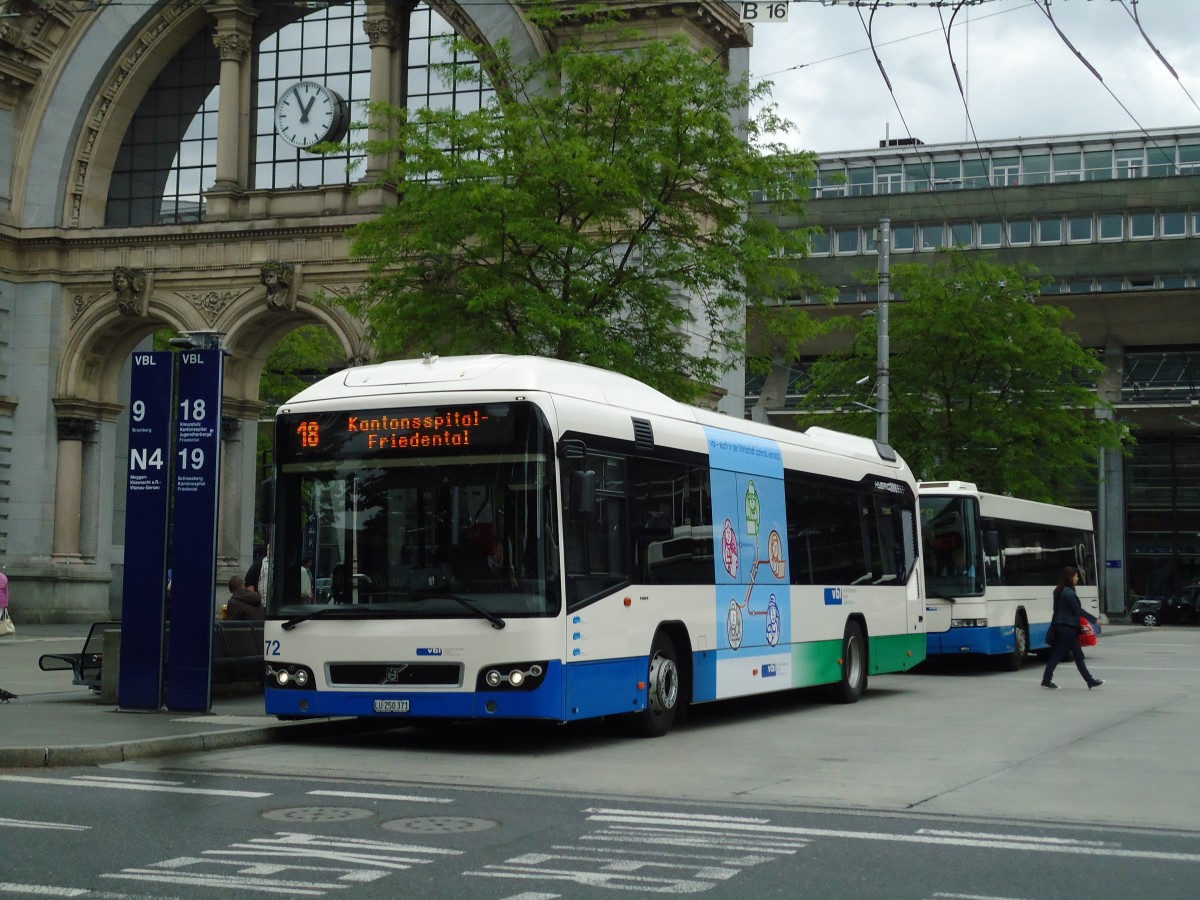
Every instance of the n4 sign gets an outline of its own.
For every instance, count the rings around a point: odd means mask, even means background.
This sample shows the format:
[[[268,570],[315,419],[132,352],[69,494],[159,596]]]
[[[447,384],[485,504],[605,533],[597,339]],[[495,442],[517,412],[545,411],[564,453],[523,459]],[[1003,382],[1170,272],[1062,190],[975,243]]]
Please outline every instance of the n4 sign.
[[[741,21],[752,24],[771,22],[786,22],[788,18],[788,0],[771,0],[771,2],[741,2]]]

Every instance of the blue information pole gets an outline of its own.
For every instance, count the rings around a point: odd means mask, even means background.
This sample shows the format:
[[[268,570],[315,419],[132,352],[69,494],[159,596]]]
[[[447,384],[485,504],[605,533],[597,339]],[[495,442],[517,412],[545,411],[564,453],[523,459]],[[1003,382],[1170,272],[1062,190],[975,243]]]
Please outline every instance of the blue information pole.
[[[172,710],[207,711],[211,708],[212,638],[215,616],[216,539],[220,465],[220,435],[224,353],[219,349],[187,350],[179,353],[175,404],[174,491],[172,589],[167,670],[167,707]]]
[[[171,453],[171,424],[174,354],[169,352],[145,352],[132,355],[128,471],[125,529],[125,559],[122,602],[122,634],[118,689],[118,707],[132,710],[159,710],[162,705],[162,683]]]

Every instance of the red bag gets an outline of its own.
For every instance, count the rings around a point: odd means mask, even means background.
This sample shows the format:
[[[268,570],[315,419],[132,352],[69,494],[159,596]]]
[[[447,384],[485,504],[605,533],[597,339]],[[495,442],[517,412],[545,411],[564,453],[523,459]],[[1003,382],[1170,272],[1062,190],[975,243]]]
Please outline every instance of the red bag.
[[[1081,617],[1080,620],[1081,629],[1079,642],[1081,647],[1089,647],[1096,646],[1097,642],[1097,632],[1086,618]]]

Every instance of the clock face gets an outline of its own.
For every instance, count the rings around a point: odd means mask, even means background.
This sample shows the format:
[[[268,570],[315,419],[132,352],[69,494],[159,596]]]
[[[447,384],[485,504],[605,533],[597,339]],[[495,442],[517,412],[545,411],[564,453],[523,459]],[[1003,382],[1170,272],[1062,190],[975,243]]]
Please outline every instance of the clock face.
[[[320,84],[310,81],[301,81],[289,87],[278,100],[275,109],[276,128],[281,138],[289,144],[302,149],[307,149],[323,141],[339,139],[344,131],[345,121],[344,101],[336,92]]]

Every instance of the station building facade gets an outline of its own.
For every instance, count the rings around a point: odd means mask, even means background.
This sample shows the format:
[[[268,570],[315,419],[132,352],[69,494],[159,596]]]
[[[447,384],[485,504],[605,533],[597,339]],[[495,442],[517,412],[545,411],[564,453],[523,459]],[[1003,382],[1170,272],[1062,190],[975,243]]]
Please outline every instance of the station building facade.
[[[1071,499],[1096,514],[1106,612],[1122,612],[1135,596],[1164,594],[1200,575],[1200,127],[1115,133],[1064,135],[998,141],[927,145],[918,141],[884,142],[877,148],[821,155],[805,223],[822,227],[801,265],[838,293],[832,310],[813,297],[797,297],[817,317],[865,313],[878,305],[878,235],[882,218],[890,220],[890,266],[930,259],[947,246],[982,253],[1000,264],[1029,264],[1051,281],[1039,301],[1067,307],[1074,316],[1068,326],[1105,361],[1109,376],[1096,389],[1134,431],[1137,443],[1128,457],[1112,451],[1097,458],[1098,490]],[[794,421],[807,361],[834,346],[816,341],[799,360],[778,360],[771,377],[751,381],[747,391],[748,411],[785,427]],[[758,215],[772,215],[769,201],[762,203]]]
[[[228,353],[224,383],[217,581],[247,569],[252,551],[260,374],[272,348],[293,329],[317,324],[335,335],[348,365],[374,360],[362,323],[319,298],[340,296],[361,286],[367,262],[350,259],[348,229],[398,199],[370,185],[390,161],[375,156],[315,155],[292,142],[297,121],[278,115],[280,101],[302,80],[341,104],[320,134],[336,140],[369,100],[410,108],[431,105],[478,109],[492,89],[448,78],[437,65],[478,67],[477,61],[452,52],[440,38],[455,32],[489,47],[504,39],[517,62],[542,56],[564,35],[535,27],[522,0],[395,0],[249,3],[236,0],[165,0],[94,4],[48,0],[0,0],[0,559],[10,579],[15,617],[24,622],[99,621],[120,613],[124,567],[137,564],[136,548],[124,546],[130,356],[160,331],[216,332]],[[696,47],[719,52],[734,79],[747,73],[750,34],[731,4],[717,0],[621,0],[630,23],[648,37],[686,36]],[[741,372],[729,382],[729,400],[742,410]]]

